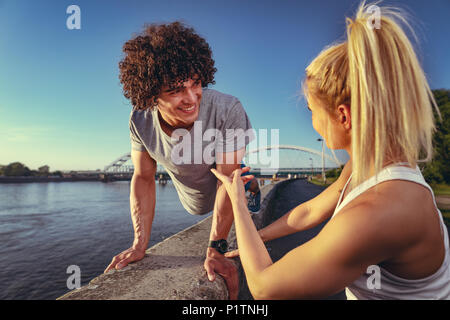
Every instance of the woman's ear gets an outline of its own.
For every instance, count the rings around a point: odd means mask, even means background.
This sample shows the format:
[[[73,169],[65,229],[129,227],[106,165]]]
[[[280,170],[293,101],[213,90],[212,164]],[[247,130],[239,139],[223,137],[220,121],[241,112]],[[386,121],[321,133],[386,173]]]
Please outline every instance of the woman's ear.
[[[340,104],[337,109],[338,113],[338,120],[347,130],[351,129],[351,111],[350,106],[345,104]]]

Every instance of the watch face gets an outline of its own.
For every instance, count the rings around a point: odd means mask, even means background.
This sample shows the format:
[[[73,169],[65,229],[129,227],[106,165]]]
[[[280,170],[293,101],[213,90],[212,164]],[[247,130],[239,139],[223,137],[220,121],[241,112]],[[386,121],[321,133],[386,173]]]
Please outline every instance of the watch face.
[[[219,245],[219,247],[222,252],[226,252],[227,250],[227,246],[228,248],[226,241],[221,241]]]

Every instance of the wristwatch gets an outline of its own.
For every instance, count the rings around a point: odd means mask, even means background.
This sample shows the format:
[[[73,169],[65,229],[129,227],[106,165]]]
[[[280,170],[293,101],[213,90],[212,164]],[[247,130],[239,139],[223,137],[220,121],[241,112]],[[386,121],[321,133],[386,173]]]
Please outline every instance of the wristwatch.
[[[225,239],[221,239],[219,240],[210,240],[209,243],[208,247],[210,247],[216,249],[219,253],[223,254],[227,252],[228,248],[228,244],[226,240]]]

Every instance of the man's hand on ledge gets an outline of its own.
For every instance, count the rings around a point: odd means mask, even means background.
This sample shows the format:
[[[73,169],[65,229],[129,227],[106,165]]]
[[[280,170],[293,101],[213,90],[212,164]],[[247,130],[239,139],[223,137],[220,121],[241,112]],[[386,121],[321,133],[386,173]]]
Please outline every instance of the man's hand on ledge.
[[[208,248],[207,255],[204,263],[204,267],[207,273],[208,279],[211,281],[215,281],[216,273],[223,277],[226,283],[228,290],[230,300],[236,300],[238,296],[238,276],[237,269],[233,263],[218,252],[212,248]]]
[[[109,265],[105,270],[104,273],[108,273],[107,272],[112,269],[116,269],[119,270],[125,267],[130,263],[133,262],[138,261],[144,258],[145,254],[145,250],[139,250],[135,248],[132,247],[128,249],[117,255],[113,257],[112,261]]]

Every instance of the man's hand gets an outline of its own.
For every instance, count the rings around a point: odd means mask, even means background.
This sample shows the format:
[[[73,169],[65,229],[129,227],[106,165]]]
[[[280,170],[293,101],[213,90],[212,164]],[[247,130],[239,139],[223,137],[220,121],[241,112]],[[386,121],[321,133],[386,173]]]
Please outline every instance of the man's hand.
[[[133,224],[134,234],[134,241],[132,247],[115,256],[104,272],[105,273],[112,269],[120,270],[128,265],[129,263],[141,260],[145,255],[145,251],[147,247],[150,236],[155,210],[156,196],[155,187],[156,161],[150,157],[149,153],[138,151],[133,149],[131,152],[131,157],[134,167],[134,171],[130,187],[130,204],[131,216]]]
[[[214,281],[216,277],[216,273],[223,277],[226,283],[229,295],[229,300],[236,300],[238,296],[238,289],[239,283],[237,269],[233,262],[224,257],[224,256],[213,249],[212,248],[208,248],[207,256],[204,263],[204,267],[207,273],[208,278],[210,281]]]
[[[104,273],[107,273],[110,269],[115,269],[119,270],[127,266],[129,263],[141,260],[145,255],[145,251],[139,250],[132,247],[128,249],[117,255],[113,257],[112,261],[109,265],[105,270]]]

